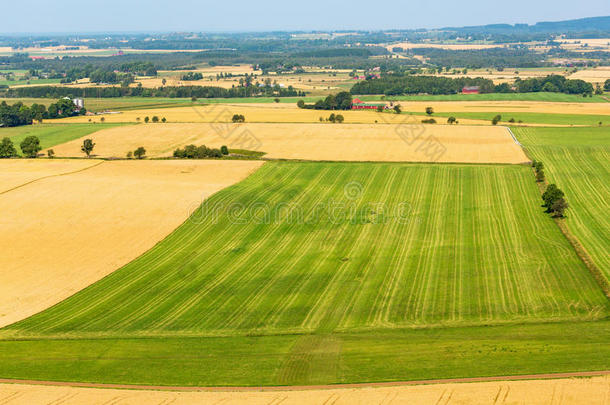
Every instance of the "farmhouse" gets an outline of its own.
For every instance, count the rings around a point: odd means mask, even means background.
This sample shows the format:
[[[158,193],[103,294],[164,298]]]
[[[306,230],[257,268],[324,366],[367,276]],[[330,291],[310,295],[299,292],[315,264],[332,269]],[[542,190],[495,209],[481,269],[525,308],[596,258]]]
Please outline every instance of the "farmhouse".
[[[480,89],[479,86],[464,86],[462,90],[462,94],[478,94],[480,93]]]

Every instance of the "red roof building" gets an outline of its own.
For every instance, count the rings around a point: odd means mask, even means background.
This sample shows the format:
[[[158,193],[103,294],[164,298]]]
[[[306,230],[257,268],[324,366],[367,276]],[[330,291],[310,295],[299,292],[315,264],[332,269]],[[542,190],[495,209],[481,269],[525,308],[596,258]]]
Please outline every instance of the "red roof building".
[[[467,86],[462,88],[462,94],[478,94],[480,93],[480,89],[479,86]]]

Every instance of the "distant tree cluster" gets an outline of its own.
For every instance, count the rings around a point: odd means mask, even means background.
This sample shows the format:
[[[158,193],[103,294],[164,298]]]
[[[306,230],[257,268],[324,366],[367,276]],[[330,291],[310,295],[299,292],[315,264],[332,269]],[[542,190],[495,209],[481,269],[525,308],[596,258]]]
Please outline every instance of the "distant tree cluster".
[[[401,75],[394,74],[383,76],[378,79],[371,79],[358,82],[349,90],[353,94],[377,94],[394,95],[417,94],[423,93],[430,94],[458,94],[465,86],[478,86],[481,93],[491,93],[495,91],[495,86],[492,80],[480,78],[454,78],[430,76],[425,76]]]
[[[516,92],[522,93],[535,92],[550,92],[572,94],[585,94],[592,95],[594,90],[592,84],[579,79],[568,79],[563,76],[557,75],[550,75],[542,78],[530,78],[523,80],[517,78],[514,85],[516,88]]]
[[[202,73],[198,72],[189,72],[181,76],[181,80],[186,81],[196,81],[204,79]]]
[[[205,145],[197,146],[192,144],[186,146],[183,148],[177,148],[172,155],[176,158],[196,159],[217,158],[221,158],[228,153],[228,148],[224,149],[209,148]],[[226,154],[223,154],[223,150],[227,152]]]
[[[317,101],[313,104],[306,104],[302,99],[297,102],[297,107],[304,109],[327,110],[350,110],[352,106],[352,95],[348,92],[341,92],[334,95],[328,95],[325,99],[321,99]]]
[[[570,94],[581,94],[592,95],[594,90],[591,84],[579,79],[567,79],[563,76],[557,75],[551,75],[541,78],[517,79],[513,85],[503,83],[496,85],[490,79],[461,77],[455,78],[431,76],[398,75],[394,74],[381,77],[383,78],[366,80],[356,83],[350,90],[352,94],[377,94],[394,95],[417,94],[459,94],[464,87],[477,86],[480,93],[506,93],[515,92],[519,93],[540,92],[554,92]]]
[[[10,105],[3,101],[0,105],[0,126],[11,127],[25,125],[30,125],[35,120],[40,122],[44,119],[62,118],[77,115],[82,115],[86,113],[85,109],[78,110],[72,101],[67,99],[61,99],[55,103],[51,104],[48,108],[40,104],[34,104],[29,107],[20,102]]]

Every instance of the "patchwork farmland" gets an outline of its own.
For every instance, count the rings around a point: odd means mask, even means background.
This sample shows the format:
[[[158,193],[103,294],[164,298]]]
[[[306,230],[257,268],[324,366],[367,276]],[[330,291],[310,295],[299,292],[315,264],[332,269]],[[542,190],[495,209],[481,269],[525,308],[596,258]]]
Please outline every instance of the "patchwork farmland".
[[[610,131],[605,128],[574,129],[570,128],[555,129],[543,128],[515,128],[515,134],[528,150],[532,158],[543,161],[550,181],[558,184],[568,193],[572,207],[570,214],[566,219],[566,224],[582,244],[587,253],[591,256],[595,264],[610,282],[610,218],[608,214],[608,206],[610,195]]]
[[[366,328],[393,328],[409,326],[491,324],[512,321],[599,319],[608,315],[608,302],[587,270],[552,221],[532,203],[539,196],[528,169],[520,166],[489,166],[310,163],[268,163],[248,179],[212,197],[192,218],[156,247],[128,265],[71,298],[42,313],[4,329],[11,336],[111,336],[183,334],[205,336],[255,333],[260,334],[328,332]],[[345,205],[345,212],[326,206],[331,202]]]

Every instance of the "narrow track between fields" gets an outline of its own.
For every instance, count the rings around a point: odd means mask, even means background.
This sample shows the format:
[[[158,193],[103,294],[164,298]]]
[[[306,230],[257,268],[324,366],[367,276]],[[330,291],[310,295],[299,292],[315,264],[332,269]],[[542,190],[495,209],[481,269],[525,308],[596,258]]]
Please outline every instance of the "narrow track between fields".
[[[261,391],[297,391],[344,388],[366,388],[423,385],[433,384],[466,383],[502,381],[512,381],[546,379],[577,378],[593,377],[610,375],[610,370],[597,371],[554,373],[500,376],[439,379],[387,382],[356,383],[350,384],[313,385],[295,386],[220,386],[216,387],[180,386],[169,386],[122,384],[88,383],[53,381],[38,380],[0,379],[0,384],[18,384],[52,386],[62,386],[84,388],[125,389],[142,390],[194,392],[200,391],[215,392],[238,392]]]

